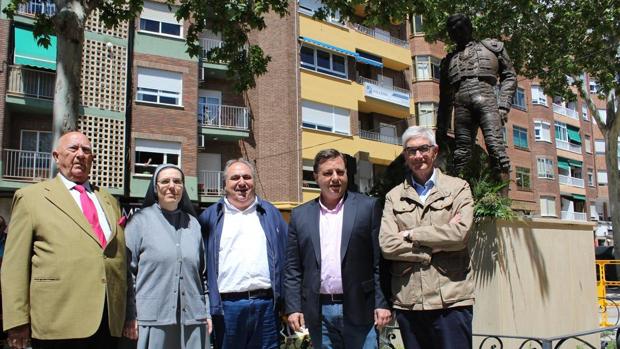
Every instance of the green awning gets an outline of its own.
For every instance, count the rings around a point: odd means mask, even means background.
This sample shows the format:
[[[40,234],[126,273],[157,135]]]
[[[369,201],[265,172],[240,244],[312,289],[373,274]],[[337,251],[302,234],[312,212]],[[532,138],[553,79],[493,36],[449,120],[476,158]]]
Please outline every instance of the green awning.
[[[567,159],[569,165],[573,167],[582,168],[582,162],[570,159]]]
[[[42,68],[54,70],[56,69],[56,55],[57,39],[54,35],[50,37],[50,45],[47,49],[37,44],[37,40],[33,36],[32,30],[19,27],[16,26],[14,32],[15,42],[14,63],[18,65],[25,65]]]
[[[562,158],[558,158],[557,164],[558,162],[558,168],[566,170],[570,170],[570,166],[567,160]]]
[[[579,133],[579,128],[569,125],[567,125],[567,131],[569,140],[576,144],[580,144],[581,146],[581,139]]]
[[[581,194],[572,194],[573,199],[578,200],[584,201],[586,200],[586,196]]]

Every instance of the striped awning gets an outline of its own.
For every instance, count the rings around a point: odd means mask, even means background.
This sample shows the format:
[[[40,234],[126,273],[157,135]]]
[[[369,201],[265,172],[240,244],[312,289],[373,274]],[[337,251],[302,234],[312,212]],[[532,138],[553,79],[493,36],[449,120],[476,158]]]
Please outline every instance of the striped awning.
[[[576,144],[581,144],[581,140],[579,132],[579,128],[575,127],[571,125],[567,125],[567,131],[569,140]]]
[[[57,40],[55,36],[50,36],[50,44],[47,49],[37,44],[37,40],[34,38],[32,30],[16,26],[15,25],[14,32],[15,43],[14,60],[15,65],[24,65],[52,70],[56,70],[56,54]]]

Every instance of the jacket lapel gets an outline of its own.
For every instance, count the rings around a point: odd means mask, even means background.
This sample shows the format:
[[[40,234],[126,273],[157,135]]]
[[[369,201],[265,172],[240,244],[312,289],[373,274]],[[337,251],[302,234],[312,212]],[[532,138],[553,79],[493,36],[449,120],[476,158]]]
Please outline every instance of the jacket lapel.
[[[87,234],[98,244],[100,244],[99,240],[94,234],[91,227],[79,206],[77,204],[60,178],[57,175],[56,178],[46,183],[49,183],[44,189],[43,195],[54,205],[70,219],[73,221]]]
[[[357,212],[357,203],[354,196],[350,193],[347,192],[344,202],[344,207],[342,227],[341,246],[340,257],[341,255],[341,264],[345,257],[351,236],[353,227]]]
[[[319,202],[317,197],[310,206],[309,225],[311,233],[311,239],[317,263],[320,268],[321,262],[320,234],[320,211]]]

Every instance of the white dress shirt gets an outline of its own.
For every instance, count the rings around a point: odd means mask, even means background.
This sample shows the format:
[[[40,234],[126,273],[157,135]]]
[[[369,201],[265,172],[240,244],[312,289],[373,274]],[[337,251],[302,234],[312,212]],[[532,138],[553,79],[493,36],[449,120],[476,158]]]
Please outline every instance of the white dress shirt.
[[[111,230],[110,225],[100,204],[88,181],[82,183],[82,184],[86,190],[87,195],[93,202],[95,206],[97,212],[99,223],[102,229],[105,236],[107,242],[109,242],[112,234]],[[75,183],[66,178],[62,174],[58,173],[58,175],[63,183],[66,187],[80,209],[82,211],[82,207],[80,198],[80,194],[76,189],[72,189],[79,183]]]
[[[244,211],[239,210],[228,202],[225,197],[224,202],[224,220],[219,249],[218,287],[220,293],[237,292],[271,288],[267,248],[267,240],[256,211],[257,199]]]

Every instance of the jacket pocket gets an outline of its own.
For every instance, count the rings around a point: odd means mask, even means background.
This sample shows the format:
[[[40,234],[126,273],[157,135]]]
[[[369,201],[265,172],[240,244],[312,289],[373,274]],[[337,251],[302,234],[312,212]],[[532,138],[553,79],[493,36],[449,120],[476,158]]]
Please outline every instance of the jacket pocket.
[[[164,305],[160,298],[140,297],[136,297],[137,320],[153,321],[158,319],[158,314],[160,310]]]
[[[59,282],[60,280],[60,278],[55,276],[35,276],[37,277],[32,277],[33,282]]]
[[[204,296],[198,295],[192,295],[186,297],[185,301],[187,302],[185,306],[186,310],[188,313],[188,319],[195,320],[202,320],[207,318],[207,314],[206,305],[205,301]]]
[[[419,206],[414,202],[402,200],[394,203],[393,209],[393,213],[396,219],[399,230],[413,229],[419,222],[418,215],[416,210]]]
[[[471,278],[471,272],[469,254],[465,251],[451,253],[439,253],[434,256],[431,263],[437,272],[437,277],[443,303],[452,303],[466,299],[473,298],[473,281]]]

